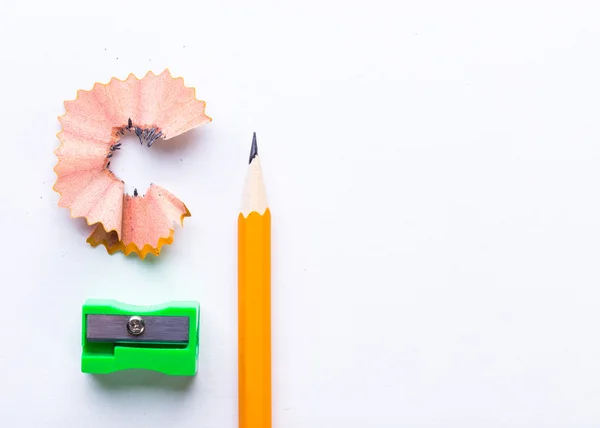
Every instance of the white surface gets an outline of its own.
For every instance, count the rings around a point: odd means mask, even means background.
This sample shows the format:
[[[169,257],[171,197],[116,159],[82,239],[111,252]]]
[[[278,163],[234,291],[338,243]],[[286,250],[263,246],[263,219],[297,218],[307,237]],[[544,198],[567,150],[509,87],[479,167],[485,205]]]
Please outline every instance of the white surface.
[[[273,216],[273,356],[274,428],[484,427],[596,427],[600,425],[600,73],[600,5],[595,2],[394,2],[390,1],[206,2],[51,1],[24,2],[2,0],[0,7],[0,102],[3,148],[1,223],[3,227],[2,272],[0,411],[2,427],[174,427],[231,428],[236,426],[236,222],[252,133],[256,130]],[[169,189],[187,203],[193,215],[160,258],[143,262],[86,245],[87,229],[57,206],[58,196],[51,190],[62,102],[96,82],[168,67],[207,101],[212,123],[175,142],[172,152],[158,145],[139,157],[134,143],[118,154],[129,168]],[[140,304],[194,298],[203,304],[199,375],[191,382],[140,373],[94,378],[80,373],[80,305],[88,297],[107,297]]]

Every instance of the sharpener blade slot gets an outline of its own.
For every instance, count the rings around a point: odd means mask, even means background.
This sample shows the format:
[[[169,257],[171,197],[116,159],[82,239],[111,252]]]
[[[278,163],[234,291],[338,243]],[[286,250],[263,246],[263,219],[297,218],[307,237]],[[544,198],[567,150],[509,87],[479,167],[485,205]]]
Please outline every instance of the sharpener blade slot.
[[[184,344],[189,342],[189,317],[167,316],[142,316],[144,324],[143,333],[137,335],[131,334],[128,328],[128,324],[131,317],[122,315],[86,315],[86,339],[91,342],[130,343],[154,343],[177,344]]]

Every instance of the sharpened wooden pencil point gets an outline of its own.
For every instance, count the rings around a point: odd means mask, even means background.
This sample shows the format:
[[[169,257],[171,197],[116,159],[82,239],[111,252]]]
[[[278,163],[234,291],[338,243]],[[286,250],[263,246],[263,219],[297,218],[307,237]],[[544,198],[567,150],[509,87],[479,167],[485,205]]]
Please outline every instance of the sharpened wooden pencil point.
[[[241,212],[246,218],[251,212],[255,211],[262,215],[268,209],[267,197],[260,160],[258,153],[256,139],[256,134],[254,134],[251,149],[248,169],[242,199],[242,205]]]

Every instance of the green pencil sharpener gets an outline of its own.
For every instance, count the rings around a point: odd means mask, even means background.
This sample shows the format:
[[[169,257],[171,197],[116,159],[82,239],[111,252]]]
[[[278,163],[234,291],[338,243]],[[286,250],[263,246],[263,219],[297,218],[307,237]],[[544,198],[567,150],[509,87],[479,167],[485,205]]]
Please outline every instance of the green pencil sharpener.
[[[83,373],[104,374],[122,370],[136,369],[156,371],[167,375],[182,376],[193,376],[197,373],[199,346],[199,326],[200,308],[198,302],[175,301],[153,306],[137,306],[126,304],[113,300],[90,299],[85,302],[82,309],[82,346],[81,369]]]

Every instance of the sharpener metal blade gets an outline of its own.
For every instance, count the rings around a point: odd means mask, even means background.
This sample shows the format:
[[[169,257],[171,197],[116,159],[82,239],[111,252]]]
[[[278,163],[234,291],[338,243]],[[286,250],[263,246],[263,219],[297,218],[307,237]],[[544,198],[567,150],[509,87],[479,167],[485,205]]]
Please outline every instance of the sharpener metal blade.
[[[121,342],[125,343],[129,342],[146,343],[188,343],[189,339],[189,317],[180,316],[142,316],[145,326],[143,333],[137,336],[129,333],[128,328],[128,323],[131,316],[113,315],[92,315],[88,314],[86,317],[86,339],[91,342],[112,342],[117,343]]]

